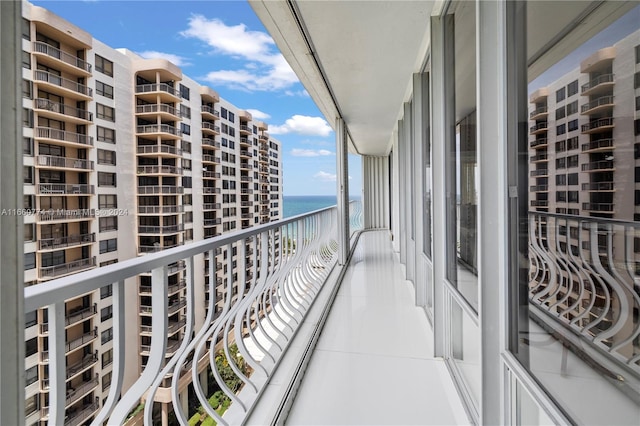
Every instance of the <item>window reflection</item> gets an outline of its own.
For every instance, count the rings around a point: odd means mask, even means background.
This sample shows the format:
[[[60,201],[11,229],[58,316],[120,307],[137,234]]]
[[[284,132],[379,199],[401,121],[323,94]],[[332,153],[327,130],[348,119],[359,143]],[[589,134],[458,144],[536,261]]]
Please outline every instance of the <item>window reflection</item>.
[[[448,267],[447,278],[457,289],[476,312],[478,307],[477,252],[477,209],[478,199],[476,117],[476,89],[475,78],[476,66],[475,43],[475,2],[461,2],[456,5],[454,13],[454,65],[453,70],[455,77],[454,83],[455,125],[453,136],[449,143],[448,185],[447,192],[448,203],[447,220]]]
[[[640,68],[637,52],[640,44],[640,8],[613,1],[594,8],[587,2],[557,2],[553,5],[528,3],[528,44],[536,44],[544,37],[536,20],[555,13],[568,27],[558,29],[565,37],[556,41],[565,51],[537,52],[538,58],[530,65],[528,102],[529,250],[528,306],[522,308],[529,320],[520,324],[521,347],[517,349],[520,359],[572,419],[581,424],[637,424],[640,413],[640,197],[636,197],[636,171],[640,171],[640,156],[633,154],[640,140],[634,129],[636,87],[633,78]],[[585,38],[581,28],[596,28],[596,22],[603,31]],[[572,22],[581,12],[584,20],[572,28]]]

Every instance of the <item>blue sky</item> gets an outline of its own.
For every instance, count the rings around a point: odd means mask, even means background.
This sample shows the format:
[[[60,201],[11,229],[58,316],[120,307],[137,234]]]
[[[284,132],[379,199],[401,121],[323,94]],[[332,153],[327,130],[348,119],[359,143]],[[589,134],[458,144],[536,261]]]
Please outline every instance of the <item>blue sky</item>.
[[[336,193],[335,170],[335,135],[284,59],[247,2],[243,0],[229,1],[103,1],[31,1],[35,5],[44,7],[88,32],[95,38],[114,48],[127,48],[146,57],[165,57],[181,67],[185,75],[216,90],[221,96],[240,108],[249,110],[254,117],[269,123],[269,133],[283,143],[283,187],[285,195],[331,195]],[[359,195],[361,191],[361,172],[359,156],[350,156],[350,194]]]

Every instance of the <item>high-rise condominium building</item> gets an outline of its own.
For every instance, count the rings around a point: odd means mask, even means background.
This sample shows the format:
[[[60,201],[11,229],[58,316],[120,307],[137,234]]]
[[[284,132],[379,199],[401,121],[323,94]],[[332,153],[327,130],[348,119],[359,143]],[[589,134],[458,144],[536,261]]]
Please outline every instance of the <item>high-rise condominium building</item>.
[[[218,96],[217,92],[183,75],[181,69],[165,59],[144,59],[127,50],[112,48],[92,38],[90,34],[42,8],[24,2],[22,51],[24,154],[25,285],[31,285],[211,237],[282,218],[282,179],[281,144],[267,134],[268,126]],[[107,288],[65,302],[66,418],[69,425],[83,424],[92,419],[109,393],[113,357],[112,292]],[[48,315],[46,309],[26,313],[26,425],[45,423],[48,417]],[[125,354],[126,383],[136,381],[149,356],[151,313],[151,275],[144,274],[126,283],[127,339],[137,339],[139,352]],[[167,358],[173,354],[183,337],[185,326],[185,263],[177,262],[168,269],[168,308]],[[236,246],[230,253],[222,249],[211,266],[208,259],[195,264],[196,291],[202,312],[206,310],[209,280],[216,280],[216,290],[223,293],[222,277],[235,262],[226,262],[227,256],[236,257]],[[168,391],[156,394],[156,401],[170,402]]]

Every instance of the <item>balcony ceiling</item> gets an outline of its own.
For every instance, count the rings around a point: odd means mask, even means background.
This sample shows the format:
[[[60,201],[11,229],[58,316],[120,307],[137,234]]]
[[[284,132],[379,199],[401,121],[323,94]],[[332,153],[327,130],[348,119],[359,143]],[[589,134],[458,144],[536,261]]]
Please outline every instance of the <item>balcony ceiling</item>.
[[[435,2],[431,1],[317,1],[281,2],[250,0],[252,6],[295,72],[330,124],[334,126],[334,117],[342,115],[346,121],[351,138],[350,150],[364,155],[387,155],[390,149],[392,133],[399,117],[402,104],[410,92],[412,73],[420,71],[427,47],[430,15]],[[317,64],[309,53],[310,47],[314,53]],[[300,30],[297,20],[306,33],[307,39]],[[318,70],[319,65],[327,82]]]
[[[350,135],[350,151],[364,155],[387,155],[391,148],[393,132],[398,119],[402,118],[403,102],[410,101],[412,74],[423,69],[429,42],[430,16],[440,14],[445,1],[410,0],[382,1],[369,0],[329,1],[292,1],[249,0],[252,7],[303,84],[330,124],[335,127],[334,119],[340,115],[345,119]],[[563,57],[637,4],[631,2],[566,1],[537,1],[528,3],[528,35],[529,80],[534,79]],[[475,43],[471,42],[459,47],[458,57],[471,57]],[[463,28],[458,35],[462,39],[473,39],[472,28]],[[455,4],[448,12],[460,13],[465,2]],[[544,31],[540,31],[540,23],[544,23]]]

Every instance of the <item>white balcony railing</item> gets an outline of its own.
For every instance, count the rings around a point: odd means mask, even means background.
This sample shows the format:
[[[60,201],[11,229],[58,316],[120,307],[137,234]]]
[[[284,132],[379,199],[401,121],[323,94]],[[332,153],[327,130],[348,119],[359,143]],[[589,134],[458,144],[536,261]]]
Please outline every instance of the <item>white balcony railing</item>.
[[[640,309],[640,294],[638,290],[638,268],[635,258],[633,243],[640,230],[640,223],[611,219],[535,212],[529,214],[529,255],[531,262],[529,273],[529,301],[531,320],[552,332],[554,337],[561,339],[570,351],[579,348],[580,358],[588,362],[633,398],[638,398],[640,386],[640,349],[638,345],[640,330],[637,313]],[[584,209],[608,210],[612,204],[597,203],[585,203]]]
[[[179,422],[184,425],[193,413],[184,412],[179,397],[179,379],[186,374],[192,374],[194,391],[207,414],[219,424],[240,423],[245,419],[272,375],[312,303],[337,261],[337,209],[333,207],[154,253],[25,288],[25,312],[48,307],[49,317],[49,398],[48,417],[51,424],[65,424],[65,383],[67,376],[65,365],[65,323],[64,319],[65,301],[111,285],[113,292],[113,376],[108,397],[94,419],[94,424],[123,424],[131,410],[139,404],[142,396],[151,401],[170,374],[173,409]],[[125,353],[138,352],[140,347],[127,348],[125,337],[125,280],[151,271],[151,339],[146,366],[139,379],[127,389],[123,388]],[[232,256],[228,256],[222,289],[216,287],[219,280],[209,280],[208,293],[214,296],[221,289],[222,301],[210,296],[205,318],[196,318],[198,300],[194,296],[195,277],[204,273],[193,268],[206,254],[210,260],[221,250],[231,251],[235,245],[238,251],[236,269],[232,263]],[[185,327],[184,338],[177,347],[170,348],[176,354],[167,358],[168,307],[168,277],[171,265],[185,265],[186,297],[172,304],[172,309],[184,309]],[[233,402],[224,420],[210,405],[198,379],[201,369],[190,369],[190,360],[204,358],[211,360],[206,366],[223,392]],[[228,363],[241,383],[240,389],[230,389],[221,377],[213,357],[205,357],[209,347],[220,348],[228,359],[232,341],[237,347],[237,352],[250,368],[241,372],[234,361]],[[146,404],[144,414],[145,424],[152,424],[153,404]],[[97,336],[93,330],[87,338],[93,339]],[[205,325],[195,329],[195,323]],[[352,208],[356,215],[360,208]]]

